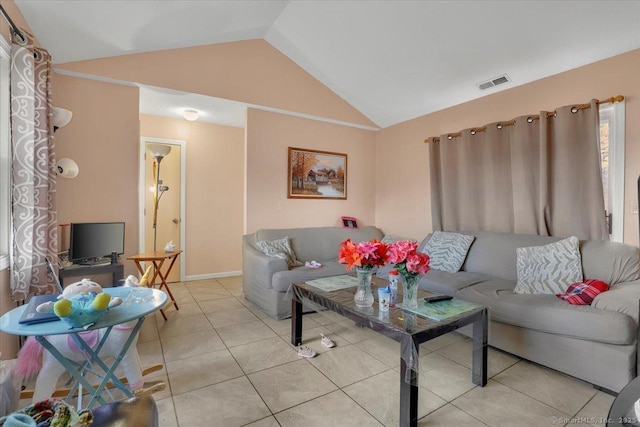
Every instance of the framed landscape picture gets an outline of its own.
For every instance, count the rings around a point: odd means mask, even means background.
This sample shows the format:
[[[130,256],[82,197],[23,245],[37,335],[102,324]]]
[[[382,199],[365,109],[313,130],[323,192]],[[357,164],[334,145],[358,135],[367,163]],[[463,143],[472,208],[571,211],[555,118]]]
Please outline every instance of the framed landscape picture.
[[[288,147],[288,198],[311,199],[347,199],[347,154]]]

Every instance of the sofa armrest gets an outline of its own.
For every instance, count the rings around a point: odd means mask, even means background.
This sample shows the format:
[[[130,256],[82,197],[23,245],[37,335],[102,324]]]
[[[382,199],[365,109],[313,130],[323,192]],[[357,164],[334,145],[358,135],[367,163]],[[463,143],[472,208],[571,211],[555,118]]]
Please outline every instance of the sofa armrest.
[[[636,323],[638,322],[640,294],[640,279],[635,281],[620,283],[613,285],[608,291],[598,294],[592,303],[592,307],[623,313],[628,315],[634,319]]]
[[[267,256],[253,248],[248,242],[244,241],[243,244],[243,282],[250,282],[258,285],[263,288],[272,288],[272,277],[276,272],[288,270],[288,266],[285,260]]]

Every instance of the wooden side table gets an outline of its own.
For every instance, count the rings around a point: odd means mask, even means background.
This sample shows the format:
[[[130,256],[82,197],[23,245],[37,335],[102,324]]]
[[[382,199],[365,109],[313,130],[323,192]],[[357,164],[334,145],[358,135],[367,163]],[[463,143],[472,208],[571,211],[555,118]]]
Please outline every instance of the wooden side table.
[[[144,262],[151,262],[154,267],[154,273],[150,282],[151,286],[156,286],[156,278],[160,278],[158,289],[162,290],[164,288],[176,309],[179,310],[178,304],[173,296],[166,280],[179,256],[182,252],[182,250],[176,250],[172,252],[157,251],[139,254],[128,257],[127,259],[134,261],[140,274],[144,275],[145,271],[141,264]],[[162,272],[162,268],[166,261],[170,261],[165,273]],[[161,313],[164,319],[167,320],[164,310],[160,309]]]

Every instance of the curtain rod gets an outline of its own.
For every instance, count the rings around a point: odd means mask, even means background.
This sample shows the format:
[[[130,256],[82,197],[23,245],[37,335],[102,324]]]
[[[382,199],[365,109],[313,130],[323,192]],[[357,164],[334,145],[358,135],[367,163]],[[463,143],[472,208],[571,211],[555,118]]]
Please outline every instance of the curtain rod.
[[[13,21],[7,13],[1,4],[0,5],[0,13],[9,24],[11,28],[11,29],[15,34],[17,36],[21,39],[22,42],[25,42],[26,40],[25,36],[22,33],[19,28]]]
[[[598,105],[602,104],[620,102],[624,100],[624,96],[618,95],[619,96],[612,97],[602,100],[597,100],[596,103]],[[580,104],[582,105],[573,106],[571,110],[573,113],[585,109],[590,108],[590,104]],[[512,120],[504,122],[499,122],[496,126],[500,129],[506,126],[511,126],[515,124],[515,120]],[[473,136],[478,132],[486,131],[487,127],[483,126],[484,127],[472,128],[470,131]],[[447,134],[447,139],[451,140],[451,139],[462,135],[461,131]],[[527,122],[531,123],[535,120],[539,120],[539,115],[532,115],[527,118]],[[424,140],[424,143],[429,143],[429,139],[433,139],[435,143],[440,141],[440,137],[432,137]],[[547,117],[549,118],[554,116],[556,112],[548,112]]]

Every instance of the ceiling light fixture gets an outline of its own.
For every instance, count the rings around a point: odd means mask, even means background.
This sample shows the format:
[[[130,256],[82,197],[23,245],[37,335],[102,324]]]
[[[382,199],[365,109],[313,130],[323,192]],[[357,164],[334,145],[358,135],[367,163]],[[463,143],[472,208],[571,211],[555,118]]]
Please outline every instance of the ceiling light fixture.
[[[194,121],[198,120],[199,116],[199,113],[195,110],[189,109],[184,111],[183,110],[182,116],[183,114],[183,118],[189,121]]]

